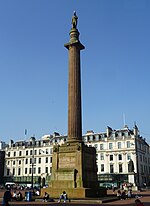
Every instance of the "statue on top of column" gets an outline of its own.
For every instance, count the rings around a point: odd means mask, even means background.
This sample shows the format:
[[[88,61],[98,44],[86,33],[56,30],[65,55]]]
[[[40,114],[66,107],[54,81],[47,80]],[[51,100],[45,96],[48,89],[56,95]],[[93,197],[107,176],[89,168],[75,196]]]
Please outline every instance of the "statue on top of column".
[[[76,30],[77,25],[77,21],[78,17],[76,16],[76,12],[74,10],[72,20],[72,29],[75,28]]]

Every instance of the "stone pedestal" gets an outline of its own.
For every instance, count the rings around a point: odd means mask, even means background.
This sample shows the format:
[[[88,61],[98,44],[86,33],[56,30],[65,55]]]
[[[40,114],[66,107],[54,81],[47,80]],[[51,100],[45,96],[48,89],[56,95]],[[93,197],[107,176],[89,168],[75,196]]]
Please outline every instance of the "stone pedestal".
[[[79,198],[99,196],[102,195],[99,188],[98,189],[97,173],[96,156],[96,152],[95,148],[86,146],[83,142],[68,142],[61,146],[55,146],[53,150],[53,154],[52,173],[51,180],[49,184],[49,188],[46,188],[46,190],[43,190],[49,192],[52,197],[59,197],[60,194],[64,191],[66,191],[70,199],[71,198]]]

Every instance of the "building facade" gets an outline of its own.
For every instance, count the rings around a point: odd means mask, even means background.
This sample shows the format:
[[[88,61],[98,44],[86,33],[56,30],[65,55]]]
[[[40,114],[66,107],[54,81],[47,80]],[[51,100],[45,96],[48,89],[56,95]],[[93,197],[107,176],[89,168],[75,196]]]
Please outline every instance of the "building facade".
[[[51,175],[52,167],[52,160],[53,146],[55,143],[55,136],[48,135],[43,137],[43,139],[39,140],[35,140],[34,145],[31,139],[27,142],[25,141],[21,141],[15,142],[15,143],[11,140],[9,144],[5,149],[5,161],[4,178],[5,182],[13,182],[20,183],[24,184],[31,183],[32,176],[33,174],[33,183],[36,184],[40,184],[38,183],[45,185],[45,182],[48,181]],[[61,138],[59,139],[61,143]]]
[[[149,180],[150,174],[150,150],[149,146],[143,138],[139,135],[139,131],[136,124],[132,130],[131,130],[126,126],[122,129],[117,130],[113,130],[109,127],[107,127],[106,133],[95,134],[91,131],[84,135],[84,142],[90,146],[94,146],[97,151],[97,155],[98,177],[101,186],[104,183],[110,183],[110,185],[114,182],[118,188],[125,183],[129,183],[136,187],[138,186],[141,187],[143,186],[143,183],[149,184],[150,178]]]
[[[97,152],[97,169],[98,178],[100,186],[107,185],[111,185],[113,182],[118,187],[125,183],[132,184],[135,188],[143,186],[143,183],[150,184],[150,148],[148,144],[144,138],[140,136],[139,131],[136,125],[131,131],[126,125],[123,129],[115,130],[107,126],[106,132],[100,133],[94,133],[93,131],[89,131],[82,137],[84,142],[90,147],[95,147]],[[5,148],[0,151],[5,151],[4,164],[4,177],[3,179],[6,183],[11,181],[24,184],[30,183],[33,176],[33,184],[41,184],[42,186],[49,182],[51,175],[52,169],[52,165],[53,147],[56,143],[60,145],[67,141],[67,136],[63,136],[58,134],[57,132],[52,135],[46,135],[39,140],[35,140],[34,144],[31,140],[27,141],[18,141],[14,143],[11,139],[10,143]]]

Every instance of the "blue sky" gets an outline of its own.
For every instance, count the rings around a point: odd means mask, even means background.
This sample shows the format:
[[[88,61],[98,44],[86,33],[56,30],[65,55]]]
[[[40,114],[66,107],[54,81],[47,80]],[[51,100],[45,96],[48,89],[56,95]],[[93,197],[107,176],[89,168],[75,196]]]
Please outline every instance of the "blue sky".
[[[150,1],[142,0],[81,0],[61,0],[6,0],[0,2],[0,92],[1,96],[0,117],[0,140],[8,142],[11,138],[16,141],[24,139],[24,130],[28,129],[27,138],[34,135],[38,138],[46,134],[52,134],[55,130],[62,134],[67,134],[68,74],[68,51],[63,45],[69,41],[69,32],[71,28],[71,17],[75,9],[78,17],[78,29],[80,33],[80,41],[85,47],[81,54],[82,94],[82,117],[83,133],[90,129],[96,132],[103,132],[108,125],[114,129],[122,128],[124,123],[123,118],[124,113],[126,123],[132,130],[135,120],[139,128],[140,134],[150,142],[150,111],[149,107],[150,103],[150,97],[149,93],[150,85],[150,28],[149,24],[150,18]]]

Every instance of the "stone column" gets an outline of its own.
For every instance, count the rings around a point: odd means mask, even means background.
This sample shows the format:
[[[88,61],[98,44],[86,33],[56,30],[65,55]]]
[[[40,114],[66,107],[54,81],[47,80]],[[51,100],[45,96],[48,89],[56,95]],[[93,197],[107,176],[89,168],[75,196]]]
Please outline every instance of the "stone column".
[[[69,70],[68,89],[68,142],[73,142],[82,141],[82,122],[81,99],[81,84],[80,65],[80,50],[84,49],[84,46],[80,43],[79,38],[79,33],[76,27],[74,28],[72,28],[70,32],[70,42],[64,45],[69,51]]]

